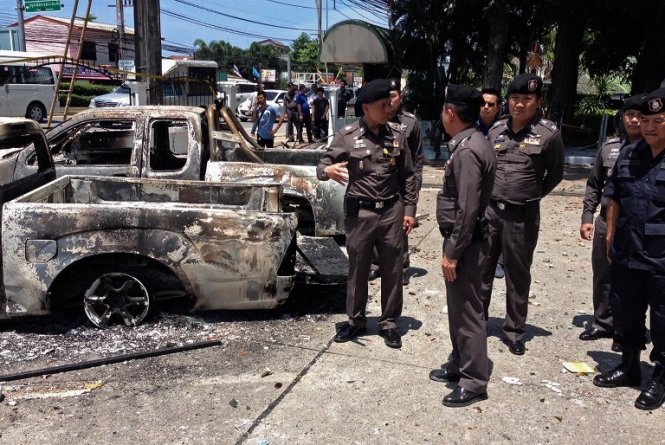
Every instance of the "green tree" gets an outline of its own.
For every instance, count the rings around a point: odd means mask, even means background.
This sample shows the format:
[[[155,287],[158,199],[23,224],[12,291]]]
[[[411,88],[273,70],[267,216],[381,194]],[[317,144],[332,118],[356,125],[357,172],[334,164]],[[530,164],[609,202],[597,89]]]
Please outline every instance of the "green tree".
[[[320,67],[319,58],[319,48],[318,41],[310,38],[304,31],[300,36],[293,41],[291,47],[291,58],[292,68],[294,71],[309,72],[314,72]]]

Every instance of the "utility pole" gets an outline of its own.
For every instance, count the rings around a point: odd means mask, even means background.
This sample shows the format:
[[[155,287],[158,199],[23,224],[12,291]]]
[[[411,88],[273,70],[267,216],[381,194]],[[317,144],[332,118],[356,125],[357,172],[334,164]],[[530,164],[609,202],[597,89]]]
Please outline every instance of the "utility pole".
[[[160,0],[142,0],[134,3],[135,53],[135,61],[137,75],[140,80],[148,83],[149,103],[153,105],[162,103],[162,94],[160,84],[156,81],[154,76],[161,76],[161,36],[160,13]],[[141,76],[141,74],[147,74],[150,76]]]
[[[25,52],[26,50],[25,30],[24,25],[24,8],[22,0],[17,0],[17,13],[18,17],[19,45],[19,50]]]
[[[124,50],[125,35],[124,30],[124,19],[123,0],[116,0],[116,19],[117,23],[119,44],[118,47],[118,53],[117,55],[118,59],[117,66],[119,67],[120,60],[123,60]]]
[[[321,47],[322,43],[322,1],[320,0],[315,0],[316,4],[317,11],[318,25],[318,33],[319,47]]]

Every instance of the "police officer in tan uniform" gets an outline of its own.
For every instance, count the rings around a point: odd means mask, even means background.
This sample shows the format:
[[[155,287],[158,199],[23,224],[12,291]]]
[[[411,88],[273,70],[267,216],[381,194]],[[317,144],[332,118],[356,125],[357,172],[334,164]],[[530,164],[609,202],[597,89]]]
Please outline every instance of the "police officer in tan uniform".
[[[450,157],[445,166],[443,190],[439,192],[437,202],[437,219],[440,230],[444,237],[442,267],[446,287],[449,327],[452,346],[451,361],[441,368],[430,371],[430,379],[441,382],[459,381],[458,387],[443,399],[443,405],[451,407],[465,406],[487,398],[487,385],[489,378],[489,361],[487,353],[486,323],[481,295],[482,280],[478,270],[482,270],[487,259],[489,231],[484,215],[489,202],[494,181],[497,161],[496,156],[484,134],[473,127],[480,110],[481,94],[475,89],[468,86],[448,84],[441,119],[446,132],[453,137],[449,143]]]
[[[503,329],[511,354],[520,355],[525,353],[524,339],[531,279],[530,269],[538,237],[540,218],[539,202],[563,179],[564,148],[560,133],[553,122],[539,118],[542,89],[542,79],[535,75],[526,73],[517,76],[508,87],[509,116],[498,121],[489,131],[488,138],[498,157],[496,177],[491,199],[486,215],[490,223],[489,262],[483,273],[483,297],[487,316],[491,297],[494,274],[499,255],[503,252],[506,284],[506,315]]]
[[[580,230],[580,236],[586,240],[592,240],[593,295],[594,317],[592,326],[580,334],[579,338],[584,341],[590,341],[602,338],[615,338],[611,349],[618,353],[621,349],[621,341],[613,315],[614,310],[610,300],[612,270],[606,254],[607,250],[605,241],[606,233],[606,213],[608,198],[602,196],[606,181],[611,174],[622,147],[639,141],[642,137],[640,129],[640,107],[644,94],[629,97],[625,100],[621,110],[621,118],[624,130],[619,138],[609,139],[598,151],[594,165],[587,181],[584,199]],[[600,204],[600,212],[594,223],[594,213]]]
[[[389,121],[393,123],[401,130],[405,133],[414,168],[415,182],[417,196],[418,198],[422,183],[422,174],[424,158],[423,156],[421,135],[419,122],[416,116],[402,109],[402,102],[403,96],[399,79],[389,79],[391,91],[390,92],[391,109],[392,116]],[[408,269],[410,265],[410,260],[408,248],[408,237],[405,233],[404,240],[403,271],[402,278],[402,285],[409,285],[409,280]],[[380,273],[378,266],[378,253],[375,249],[369,276],[370,281],[379,277]]]
[[[381,293],[382,314],[378,322],[379,332],[388,346],[398,348],[403,344],[395,322],[401,314],[403,301],[401,280],[402,270],[403,236],[411,231],[415,222],[416,193],[413,165],[405,135],[398,127],[388,123],[391,116],[390,99],[390,82],[379,78],[367,84],[358,98],[362,103],[364,115],[362,119],[338,131],[326,153],[322,156],[317,168],[317,176],[322,180],[331,179],[348,185],[345,198],[347,245],[349,260],[349,271],[346,308],[349,321],[343,325],[334,338],[335,342],[346,342],[365,332],[366,326],[366,306],[368,295],[368,277],[373,248],[377,248],[379,256],[379,266],[382,272]]]

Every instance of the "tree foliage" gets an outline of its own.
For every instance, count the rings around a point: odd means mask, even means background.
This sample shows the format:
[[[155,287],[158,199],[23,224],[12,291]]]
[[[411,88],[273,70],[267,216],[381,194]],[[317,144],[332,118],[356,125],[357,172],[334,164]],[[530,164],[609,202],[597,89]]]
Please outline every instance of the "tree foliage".
[[[422,117],[435,119],[443,100],[443,89],[447,83],[465,83],[479,87],[486,86],[499,87],[510,79],[501,79],[505,64],[512,67],[514,74],[534,70],[552,83],[549,96],[550,102],[565,113],[575,108],[577,97],[577,76],[586,69],[592,76],[617,75],[631,81],[633,93],[649,91],[657,87],[665,77],[665,46],[658,37],[665,27],[665,3],[661,0],[646,0],[642,2],[629,2],[614,0],[446,0],[425,3],[419,0],[391,0],[390,4],[393,29],[393,45],[402,50],[396,52],[400,68],[412,70],[413,87]]]
[[[253,42],[248,49],[244,49],[234,46],[224,41],[217,41],[213,40],[208,43],[201,39],[198,39],[193,43],[196,48],[195,55],[196,59],[209,60],[213,60],[217,62],[220,69],[231,73],[236,65],[245,79],[252,79],[253,68],[275,69],[278,71],[286,71],[286,62],[279,57],[289,50],[283,50],[271,45],[263,45]]]
[[[292,69],[295,71],[306,72],[314,72],[320,67],[319,58],[319,46],[317,40],[311,39],[304,31],[299,37],[292,42],[290,55],[291,54]]]

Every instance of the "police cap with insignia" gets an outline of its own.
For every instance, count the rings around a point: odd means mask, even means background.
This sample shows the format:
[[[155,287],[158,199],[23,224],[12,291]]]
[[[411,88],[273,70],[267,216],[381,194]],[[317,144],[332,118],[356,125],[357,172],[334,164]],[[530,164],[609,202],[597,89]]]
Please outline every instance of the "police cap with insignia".
[[[641,107],[641,111],[643,115],[651,115],[665,113],[665,88],[659,88],[646,95],[643,100]]]
[[[639,94],[637,95],[631,96],[625,99],[621,109],[622,111],[631,110],[640,110],[642,105],[643,100],[645,96],[644,94]]]
[[[381,99],[389,98],[391,89],[390,81],[385,79],[376,79],[364,85],[356,101],[362,104],[371,103]]]
[[[534,74],[524,73],[517,76],[508,86],[508,95],[515,94],[536,94],[539,98],[542,93],[543,82],[541,78]]]
[[[401,82],[399,79],[391,78],[392,79],[388,79],[388,80],[390,84],[390,91],[396,91],[401,92]]]
[[[478,90],[470,86],[453,84],[449,84],[446,88],[445,103],[450,104],[466,106],[469,111],[463,114],[468,114],[475,121],[478,117],[482,100],[482,96]]]
[[[448,84],[446,91],[445,102],[448,103],[460,105],[467,105],[471,107],[475,107],[480,108],[482,97],[479,91],[472,87],[464,85]]]

